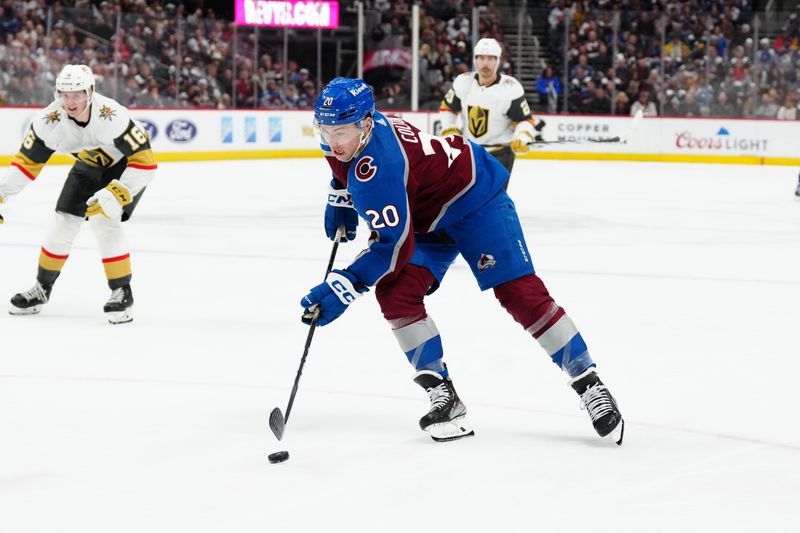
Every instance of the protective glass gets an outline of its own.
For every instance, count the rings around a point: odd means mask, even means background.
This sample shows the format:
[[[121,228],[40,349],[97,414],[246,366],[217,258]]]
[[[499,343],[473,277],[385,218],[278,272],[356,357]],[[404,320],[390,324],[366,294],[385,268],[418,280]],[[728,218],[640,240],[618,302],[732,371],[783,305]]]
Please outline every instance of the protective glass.
[[[329,145],[337,145],[347,144],[357,139],[361,133],[362,130],[354,123],[352,124],[340,125],[336,126],[324,125],[317,125],[321,138]]]

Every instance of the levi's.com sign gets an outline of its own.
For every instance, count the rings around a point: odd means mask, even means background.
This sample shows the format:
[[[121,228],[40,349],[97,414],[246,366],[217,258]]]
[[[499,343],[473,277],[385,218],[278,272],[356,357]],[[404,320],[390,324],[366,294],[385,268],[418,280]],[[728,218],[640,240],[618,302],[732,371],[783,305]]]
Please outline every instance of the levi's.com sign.
[[[235,0],[235,22],[239,25],[280,27],[319,28],[337,28],[339,24],[339,1],[276,0]]]

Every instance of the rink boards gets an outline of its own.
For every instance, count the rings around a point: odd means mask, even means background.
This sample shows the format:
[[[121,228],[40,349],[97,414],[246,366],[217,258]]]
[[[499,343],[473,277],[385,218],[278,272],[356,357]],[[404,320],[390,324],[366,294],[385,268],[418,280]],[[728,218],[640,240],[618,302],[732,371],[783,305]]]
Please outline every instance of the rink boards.
[[[631,117],[563,115],[541,115],[546,122],[545,139],[559,143],[541,145],[524,157],[545,159],[650,161],[774,165],[800,165],[800,122],[791,121],[720,118],[687,118],[647,117],[631,132]],[[131,114],[148,132],[152,146],[159,161],[175,161],[315,157],[320,155],[312,111],[234,110],[138,109]],[[0,131],[0,164],[5,165],[18,149],[22,138],[38,108],[9,108],[0,109],[1,121],[10,126]],[[427,132],[439,133],[438,112],[396,112],[406,120]],[[597,143],[592,140],[630,136],[628,143]],[[71,163],[69,156],[55,155],[50,163]]]

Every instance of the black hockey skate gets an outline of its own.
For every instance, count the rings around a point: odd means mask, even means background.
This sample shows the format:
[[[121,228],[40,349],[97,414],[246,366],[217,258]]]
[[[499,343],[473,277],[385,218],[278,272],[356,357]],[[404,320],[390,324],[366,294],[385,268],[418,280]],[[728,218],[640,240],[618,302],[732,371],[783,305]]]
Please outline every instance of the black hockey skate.
[[[108,320],[112,324],[119,324],[131,322],[133,320],[132,313],[132,307],[134,302],[130,284],[114,289],[109,299],[104,306],[104,311]]]
[[[586,408],[589,414],[596,432],[602,437],[611,436],[616,443],[621,446],[624,432],[624,421],[613,397],[598,376],[594,368],[591,368],[569,382],[570,386],[581,396],[581,408]]]
[[[27,315],[36,314],[40,312],[43,305],[48,302],[53,286],[42,285],[38,280],[35,285],[30,289],[21,293],[15,295],[10,299],[11,307],[8,312],[13,315]]]
[[[431,403],[431,407],[428,413],[420,419],[419,424],[421,429],[428,432],[434,441],[445,442],[475,435],[473,431],[466,426],[466,407],[457,395],[451,379],[445,378],[433,371],[423,370],[415,374],[414,381],[428,392]]]

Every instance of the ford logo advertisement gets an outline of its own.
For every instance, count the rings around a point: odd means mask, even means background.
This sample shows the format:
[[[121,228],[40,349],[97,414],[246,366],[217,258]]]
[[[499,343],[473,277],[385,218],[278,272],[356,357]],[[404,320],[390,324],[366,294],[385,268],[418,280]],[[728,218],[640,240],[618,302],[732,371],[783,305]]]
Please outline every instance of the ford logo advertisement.
[[[135,120],[146,132],[150,141],[154,140],[158,134],[158,129],[156,125],[151,121],[146,119],[139,118],[135,119]]]
[[[176,119],[169,123],[166,128],[166,136],[172,141],[178,143],[184,143],[193,140],[197,133],[197,128],[191,121],[183,119]]]

